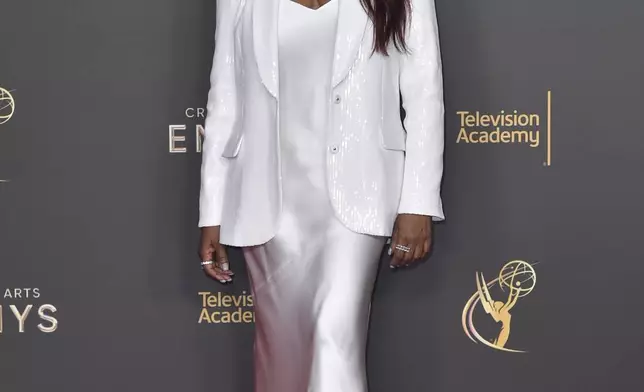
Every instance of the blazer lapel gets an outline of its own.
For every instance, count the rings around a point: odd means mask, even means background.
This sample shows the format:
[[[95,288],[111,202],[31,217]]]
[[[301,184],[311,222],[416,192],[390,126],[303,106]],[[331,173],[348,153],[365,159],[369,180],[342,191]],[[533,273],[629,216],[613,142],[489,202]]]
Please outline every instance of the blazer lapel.
[[[333,65],[332,88],[337,85],[347,76],[359,53],[359,51],[368,23],[368,16],[361,4],[360,0],[330,0],[340,2],[335,47],[335,52]]]
[[[259,72],[262,82],[270,93],[277,98],[278,94],[278,32],[277,28],[279,15],[279,8],[280,0],[254,0],[252,12],[253,28],[253,40],[254,50]]]

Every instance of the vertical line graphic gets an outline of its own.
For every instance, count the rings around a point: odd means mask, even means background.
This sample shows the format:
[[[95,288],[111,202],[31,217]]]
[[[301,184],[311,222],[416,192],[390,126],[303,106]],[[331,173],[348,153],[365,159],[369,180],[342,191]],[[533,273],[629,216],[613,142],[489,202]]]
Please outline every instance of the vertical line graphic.
[[[552,98],[552,94],[551,90],[548,90],[547,95],[547,142],[546,161],[545,166],[551,166],[552,158],[552,145],[551,147],[552,142],[551,135],[552,137],[551,118]]]

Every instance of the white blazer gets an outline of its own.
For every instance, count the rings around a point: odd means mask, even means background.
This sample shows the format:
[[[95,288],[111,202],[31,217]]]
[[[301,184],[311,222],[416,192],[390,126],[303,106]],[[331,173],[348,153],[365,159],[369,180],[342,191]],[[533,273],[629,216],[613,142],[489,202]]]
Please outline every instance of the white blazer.
[[[372,54],[373,26],[358,0],[340,0],[328,119],[326,162],[328,196],[338,219],[352,231],[390,237],[397,213],[408,213],[432,216],[435,221],[444,219],[440,194],[441,179],[443,170],[444,118],[442,71],[434,0],[411,0],[412,9],[407,38],[410,54],[401,54],[392,47],[390,55]],[[248,246],[265,243],[275,235],[281,211],[281,185],[278,116],[279,98],[277,25],[279,0],[217,0],[216,42],[207,107],[202,157],[199,226],[221,226],[220,242],[227,245]],[[400,93],[406,116],[403,124],[400,112]]]

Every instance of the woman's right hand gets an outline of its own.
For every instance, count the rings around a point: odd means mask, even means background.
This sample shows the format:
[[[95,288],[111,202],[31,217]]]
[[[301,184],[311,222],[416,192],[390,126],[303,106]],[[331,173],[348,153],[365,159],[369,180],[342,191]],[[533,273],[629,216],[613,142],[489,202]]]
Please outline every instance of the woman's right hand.
[[[222,283],[226,283],[231,282],[234,274],[229,267],[229,261],[227,256],[225,247],[219,243],[220,233],[220,226],[201,227],[201,235],[199,255],[202,261],[214,261],[210,264],[203,265],[204,272],[210,277]]]

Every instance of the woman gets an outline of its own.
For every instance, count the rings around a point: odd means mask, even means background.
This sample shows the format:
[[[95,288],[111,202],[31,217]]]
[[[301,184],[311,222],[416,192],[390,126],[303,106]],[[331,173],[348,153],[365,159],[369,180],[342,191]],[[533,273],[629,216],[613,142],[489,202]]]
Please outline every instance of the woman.
[[[429,252],[432,220],[444,220],[439,190],[442,175],[443,131],[443,106],[441,64],[433,0],[218,0],[215,50],[205,126],[200,203],[201,257],[205,273],[225,284],[233,279],[223,244],[242,247],[250,274],[256,312],[255,383],[256,392],[366,392],[365,349],[371,296],[380,254],[388,237],[392,269],[422,258]],[[400,96],[406,113],[403,125],[400,113]]]

